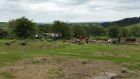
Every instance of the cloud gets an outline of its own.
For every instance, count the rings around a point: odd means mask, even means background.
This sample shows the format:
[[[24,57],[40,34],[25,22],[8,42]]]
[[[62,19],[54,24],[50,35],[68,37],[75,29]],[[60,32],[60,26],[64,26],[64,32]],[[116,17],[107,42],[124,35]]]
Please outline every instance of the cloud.
[[[108,21],[117,20],[128,17],[139,16],[140,12],[140,4],[139,6],[140,0],[101,0],[0,0],[0,6],[1,4],[0,11],[0,21],[7,21],[10,19],[19,18],[17,17],[25,16],[28,18],[33,19],[38,22],[51,22],[55,20],[60,20],[74,22],[92,21],[90,22],[99,21]]]

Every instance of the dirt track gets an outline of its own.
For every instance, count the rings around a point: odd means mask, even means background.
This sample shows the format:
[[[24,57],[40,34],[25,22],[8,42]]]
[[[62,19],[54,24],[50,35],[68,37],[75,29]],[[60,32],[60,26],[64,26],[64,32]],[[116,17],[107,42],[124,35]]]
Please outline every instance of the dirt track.
[[[6,67],[0,68],[0,72],[9,72],[14,76],[10,79],[95,79],[96,76],[101,76],[99,75],[106,73],[104,72],[108,72],[118,74],[120,73],[122,67],[114,63],[109,62],[105,61],[85,61],[68,59],[54,58],[49,58],[39,57],[41,58],[37,58],[30,60],[25,60],[13,66]],[[121,78],[124,79],[136,79],[140,78],[140,77],[135,76],[135,78],[127,77],[129,78]],[[2,79],[1,76],[0,79]]]

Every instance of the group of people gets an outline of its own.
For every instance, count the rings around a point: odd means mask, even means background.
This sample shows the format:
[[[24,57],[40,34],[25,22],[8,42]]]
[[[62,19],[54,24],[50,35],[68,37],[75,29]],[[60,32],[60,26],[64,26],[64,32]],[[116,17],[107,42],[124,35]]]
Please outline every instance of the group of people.
[[[79,43],[84,43],[88,44],[89,42],[88,37],[84,35],[81,35],[77,40],[76,38],[76,43],[81,44]]]
[[[60,36],[61,38],[61,34],[57,33],[44,33],[44,37],[47,38],[47,37],[51,37],[53,41],[54,40],[55,41],[59,39]],[[40,38],[39,34],[35,34],[35,39],[40,39]]]
[[[79,38],[78,38],[74,41],[79,44],[81,43],[85,43],[88,44],[89,42],[89,40],[87,36],[85,35],[80,35]],[[58,33],[46,33],[44,34],[46,39],[48,35],[49,36],[52,38],[52,40],[57,41],[55,40],[59,40],[59,39],[62,35]],[[35,39],[40,39],[40,37],[37,33],[35,36]]]

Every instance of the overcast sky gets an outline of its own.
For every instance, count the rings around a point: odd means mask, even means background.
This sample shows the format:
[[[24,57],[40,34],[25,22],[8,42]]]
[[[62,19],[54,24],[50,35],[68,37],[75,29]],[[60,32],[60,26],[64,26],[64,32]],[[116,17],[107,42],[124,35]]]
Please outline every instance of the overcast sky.
[[[73,22],[93,22],[112,21],[117,20],[128,17],[140,16],[140,0],[0,0],[0,21],[9,21],[9,19],[13,19],[18,18],[24,16],[37,22],[51,22],[55,20],[59,20]]]

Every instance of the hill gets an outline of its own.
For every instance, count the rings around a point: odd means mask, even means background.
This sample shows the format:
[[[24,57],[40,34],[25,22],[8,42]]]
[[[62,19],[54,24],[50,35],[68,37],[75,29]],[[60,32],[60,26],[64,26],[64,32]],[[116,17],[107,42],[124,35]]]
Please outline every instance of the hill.
[[[92,26],[96,26],[101,27],[101,23],[89,22],[80,22],[78,23],[69,23],[70,25],[79,26],[87,26],[85,27]]]
[[[121,20],[110,22],[99,23],[93,22],[86,22],[72,23],[68,23],[69,25],[80,26],[95,26],[104,27],[115,26],[124,27],[131,26],[131,27],[136,25],[139,26],[140,26],[140,17],[133,17],[131,18],[126,18]],[[8,25],[8,23],[6,22],[0,22],[0,28],[5,29],[7,29]],[[39,25],[43,25],[50,24],[52,23],[36,23]]]
[[[8,27],[8,23],[6,22],[0,22],[0,28],[3,29],[7,29]]]
[[[140,17],[134,17],[130,18],[126,18],[118,21],[110,22],[106,22],[100,24],[105,27],[114,26],[118,26],[123,27],[136,24],[140,23]]]
[[[138,24],[135,24],[127,26],[128,27],[132,27],[137,26],[135,27],[140,27],[140,23],[136,23]]]

